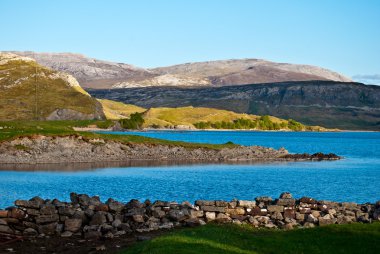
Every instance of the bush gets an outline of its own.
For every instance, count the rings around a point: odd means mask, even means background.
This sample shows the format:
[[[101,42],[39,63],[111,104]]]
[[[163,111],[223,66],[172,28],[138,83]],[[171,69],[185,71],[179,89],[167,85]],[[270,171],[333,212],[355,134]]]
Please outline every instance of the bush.
[[[136,113],[131,114],[129,119],[123,119],[119,120],[120,123],[122,128],[127,129],[141,129],[145,121],[144,121],[142,113],[140,113],[136,112]]]

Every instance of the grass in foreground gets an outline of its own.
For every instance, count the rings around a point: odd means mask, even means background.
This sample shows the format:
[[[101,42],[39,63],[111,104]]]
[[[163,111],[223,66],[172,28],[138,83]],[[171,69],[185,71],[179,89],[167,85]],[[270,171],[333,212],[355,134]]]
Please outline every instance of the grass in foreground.
[[[151,138],[134,135],[125,135],[103,134],[88,132],[82,132],[74,131],[72,127],[79,127],[96,126],[100,128],[106,128],[112,124],[112,121],[88,120],[82,120],[80,121],[8,121],[0,122],[0,141],[11,140],[21,136],[31,136],[36,135],[55,136],[80,135],[89,138],[99,138],[116,141],[124,143],[142,143],[155,145],[155,144],[179,146],[192,149],[193,148],[221,149],[228,147],[234,147],[238,145],[232,143],[224,144],[208,144],[190,143],[177,141],[173,141]]]
[[[247,226],[225,225],[213,225],[211,224],[197,228],[185,229],[167,234],[149,241],[139,243],[119,254],[126,254],[149,253],[155,254],[168,253],[226,253],[230,254],[247,253],[306,253],[310,254],[317,253],[380,253],[380,223],[374,223],[372,224],[363,224],[333,225],[308,229],[299,229],[288,231],[257,229]]]

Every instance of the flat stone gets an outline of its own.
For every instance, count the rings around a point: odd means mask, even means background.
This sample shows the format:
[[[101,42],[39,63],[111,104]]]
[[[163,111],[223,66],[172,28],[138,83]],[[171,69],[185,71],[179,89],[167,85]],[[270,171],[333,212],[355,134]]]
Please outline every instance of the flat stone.
[[[207,206],[201,206],[201,210],[205,211],[206,212],[217,212],[224,213],[226,209],[225,207],[208,206]]]
[[[276,212],[280,212],[280,213],[284,211],[284,206],[276,205],[271,205],[267,206],[267,208],[268,212],[272,213]]]
[[[295,204],[295,199],[291,198],[288,198],[284,199],[286,198],[283,199],[281,198],[276,201],[276,205],[285,206],[294,206]]]
[[[198,206],[215,206],[215,201],[203,200],[198,200],[194,202],[196,203],[195,204]]]
[[[215,201],[215,206],[222,207],[227,207],[229,202],[223,201]]]
[[[284,213],[284,218],[290,218],[295,219],[296,217],[295,211],[292,209],[285,209],[283,215]]]
[[[246,212],[244,208],[240,207],[237,207],[233,209],[231,208],[229,208],[225,209],[225,213],[232,215],[244,215]]]
[[[0,210],[0,218],[4,218],[8,217],[8,211],[6,210]]]
[[[48,223],[55,222],[59,221],[59,215],[57,214],[53,214],[51,215],[41,215],[36,217],[35,220],[37,224],[43,224]]]
[[[74,234],[73,233],[69,231],[66,231],[64,232],[59,236],[64,237],[70,237]]]
[[[256,205],[256,201],[255,201],[239,200],[238,202],[238,206],[246,208],[254,208]]]

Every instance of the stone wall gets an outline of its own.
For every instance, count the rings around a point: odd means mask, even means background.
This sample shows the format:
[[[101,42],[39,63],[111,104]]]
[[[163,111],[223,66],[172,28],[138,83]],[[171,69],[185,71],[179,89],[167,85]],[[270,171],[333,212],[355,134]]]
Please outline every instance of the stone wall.
[[[71,202],[61,202],[57,199],[51,200],[44,200],[38,197],[28,200],[15,200],[15,206],[0,211],[0,233],[30,237],[54,235],[58,235],[62,237],[81,236],[85,238],[111,238],[136,232],[147,232],[162,229],[169,229],[177,227],[203,225],[209,222],[244,224],[249,224],[255,227],[290,229],[301,226],[306,228],[331,224],[340,224],[357,222],[370,223],[374,220],[380,220],[380,200],[375,204],[340,203],[327,201],[320,201],[307,197],[295,200],[290,193],[282,193],[279,199],[274,200],[270,197],[257,197],[254,201],[240,200],[227,201],[211,200],[197,200],[194,205],[186,201],[180,204],[175,202],[157,201],[153,203],[148,200],[143,203],[137,200],[132,200],[126,204],[114,200],[110,198],[103,204],[97,196],[93,197],[83,194],[70,193]]]

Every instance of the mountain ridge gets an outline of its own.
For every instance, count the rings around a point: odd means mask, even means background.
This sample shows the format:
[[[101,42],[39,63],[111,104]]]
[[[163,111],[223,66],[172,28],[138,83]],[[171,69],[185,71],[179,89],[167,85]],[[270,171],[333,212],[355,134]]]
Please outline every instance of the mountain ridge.
[[[29,51],[11,51],[14,53],[23,56],[31,57],[41,64],[56,70],[66,72],[74,76],[84,88],[101,89],[166,86],[183,87],[187,86],[192,87],[206,87],[279,82],[290,81],[327,80],[346,82],[351,82],[352,80],[336,72],[320,67],[309,65],[282,63],[278,63],[260,59],[247,58],[245,59],[234,59],[187,63],[163,67],[145,69],[128,64],[100,60],[73,53],[41,53]]]

